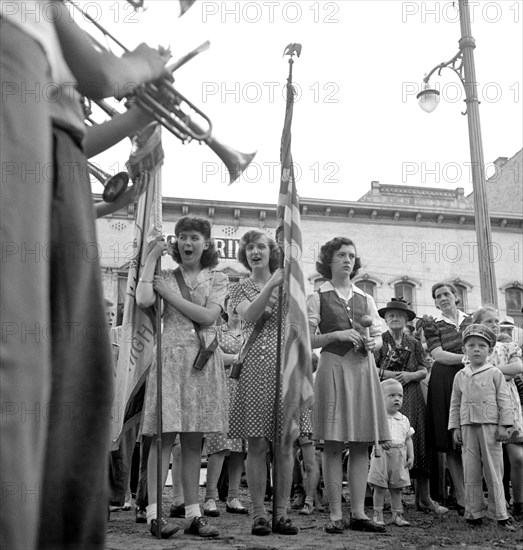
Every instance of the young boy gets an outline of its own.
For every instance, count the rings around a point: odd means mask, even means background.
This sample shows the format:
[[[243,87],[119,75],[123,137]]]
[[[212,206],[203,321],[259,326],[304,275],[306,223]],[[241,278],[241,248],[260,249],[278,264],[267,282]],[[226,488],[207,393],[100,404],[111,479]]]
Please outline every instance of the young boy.
[[[373,488],[374,523],[381,526],[385,525],[383,517],[383,508],[386,491],[389,490],[391,497],[392,523],[401,527],[411,526],[409,522],[403,518],[403,510],[401,498],[402,488],[410,486],[410,478],[408,470],[412,468],[414,461],[414,449],[412,439],[415,430],[410,426],[409,419],[398,411],[403,403],[403,385],[398,381],[392,378],[384,380],[381,384],[383,396],[387,412],[391,441],[383,443],[382,447],[384,452],[377,458],[374,451],[372,454],[368,478],[368,482]]]
[[[496,336],[487,326],[480,324],[472,324],[463,332],[463,349],[470,363],[456,374],[453,385],[448,429],[453,431],[453,438],[456,443],[462,445],[462,454],[465,483],[465,516],[467,523],[473,526],[481,525],[486,512],[482,488],[482,480],[484,475],[488,489],[488,515],[497,520],[499,525],[507,530],[514,531],[515,529],[507,512],[503,488],[503,468],[502,443],[508,439],[508,430],[514,422],[509,392],[502,372],[487,361],[496,341]]]

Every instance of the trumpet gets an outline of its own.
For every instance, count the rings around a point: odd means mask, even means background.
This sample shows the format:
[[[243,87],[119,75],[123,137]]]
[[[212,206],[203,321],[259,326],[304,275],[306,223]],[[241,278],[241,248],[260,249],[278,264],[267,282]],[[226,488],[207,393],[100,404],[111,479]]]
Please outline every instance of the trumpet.
[[[88,160],[88,167],[89,173],[93,175],[104,187],[103,200],[108,203],[113,202],[126,190],[129,180],[129,176],[124,170],[112,176],[105,172],[93,163]]]
[[[213,135],[213,126],[210,118],[174,88],[173,84],[168,79],[162,79],[161,82],[141,84],[134,92],[134,96],[140,107],[184,144],[194,140],[205,144],[217,155],[227,168],[230,178],[230,183],[234,182],[250,164],[257,153],[243,153],[224,144]],[[69,1],[71,5],[82,13],[85,18],[93,23],[104,35],[112,40],[125,52],[130,52],[119,40],[110,33],[97,21],[73,2]],[[196,55],[208,48],[210,43],[206,42],[168,68],[173,72]],[[97,105],[106,112],[115,114],[115,109],[103,101],[96,101]],[[105,49],[100,43],[91,37],[98,48]],[[167,106],[162,102],[167,101]],[[195,118],[199,119],[198,123]]]

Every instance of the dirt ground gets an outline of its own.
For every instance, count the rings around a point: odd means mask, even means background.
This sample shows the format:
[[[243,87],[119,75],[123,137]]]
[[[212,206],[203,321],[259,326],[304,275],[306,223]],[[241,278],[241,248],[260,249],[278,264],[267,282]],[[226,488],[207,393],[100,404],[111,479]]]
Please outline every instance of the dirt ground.
[[[523,525],[513,534],[498,529],[491,521],[483,527],[471,529],[453,510],[444,518],[415,511],[413,495],[404,495],[406,507],[404,516],[412,523],[411,527],[387,526],[386,534],[369,534],[346,530],[342,535],[328,535],[323,529],[329,514],[316,512],[310,516],[301,516],[294,509],[290,517],[301,530],[297,536],[270,535],[265,537],[251,536],[251,517],[226,513],[224,503],[218,503],[220,517],[209,520],[220,529],[220,537],[213,539],[203,539],[183,533],[183,519],[172,519],[182,527],[171,539],[157,541],[150,533],[146,524],[135,524],[134,510],[129,512],[120,511],[112,513],[108,528],[106,550],[169,550],[173,549],[196,550],[202,549],[215,550],[269,550],[276,549],[295,550],[320,549],[324,548],[353,550],[432,549],[439,548],[473,550],[484,550],[496,548],[506,550],[523,550]],[[163,499],[164,512],[167,517],[172,491],[166,487]],[[245,505],[249,504],[248,490],[241,488],[241,499]],[[349,504],[344,504],[344,518],[349,517]],[[390,512],[385,512],[385,522],[390,521]],[[201,488],[201,503],[205,489]],[[368,515],[373,510],[367,509]]]

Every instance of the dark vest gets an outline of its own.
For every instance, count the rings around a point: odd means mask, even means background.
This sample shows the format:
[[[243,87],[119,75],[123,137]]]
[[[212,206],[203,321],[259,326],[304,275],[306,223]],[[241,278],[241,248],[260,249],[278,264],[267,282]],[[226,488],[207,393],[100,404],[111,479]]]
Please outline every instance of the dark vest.
[[[354,328],[363,336],[367,335],[365,329],[361,326],[360,321],[362,315],[368,314],[367,297],[355,292],[349,301],[347,308],[334,289],[333,291],[319,292],[320,302],[320,315],[321,319],[319,325],[320,333],[325,334],[340,330],[345,330]],[[324,346],[321,350],[321,354],[325,351],[341,356],[345,354],[355,346],[352,342],[342,342],[336,341]]]

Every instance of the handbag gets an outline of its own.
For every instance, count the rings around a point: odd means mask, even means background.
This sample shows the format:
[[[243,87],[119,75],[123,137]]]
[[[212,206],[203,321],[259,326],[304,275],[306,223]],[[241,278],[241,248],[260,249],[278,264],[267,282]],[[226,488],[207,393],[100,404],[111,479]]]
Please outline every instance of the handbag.
[[[200,342],[200,347],[196,358],[192,367],[198,370],[203,370],[208,361],[215,351],[218,346],[218,339],[216,335],[210,345],[206,346],[202,330],[200,324],[192,320],[193,325]],[[193,302],[190,292],[185,282],[180,268],[179,267],[174,270],[174,275],[179,287],[182,297],[188,301]]]

